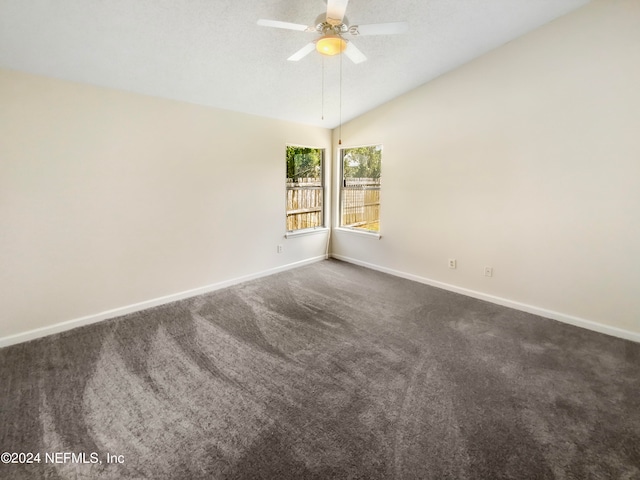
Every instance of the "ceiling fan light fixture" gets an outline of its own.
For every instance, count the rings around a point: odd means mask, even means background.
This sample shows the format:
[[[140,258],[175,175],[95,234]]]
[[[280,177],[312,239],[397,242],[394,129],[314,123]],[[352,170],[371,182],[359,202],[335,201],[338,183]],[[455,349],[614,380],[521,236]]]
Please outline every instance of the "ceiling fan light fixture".
[[[347,46],[347,42],[343,38],[338,35],[325,35],[319,39],[316,43],[316,50],[321,54],[328,56],[333,56],[341,53],[345,50]]]

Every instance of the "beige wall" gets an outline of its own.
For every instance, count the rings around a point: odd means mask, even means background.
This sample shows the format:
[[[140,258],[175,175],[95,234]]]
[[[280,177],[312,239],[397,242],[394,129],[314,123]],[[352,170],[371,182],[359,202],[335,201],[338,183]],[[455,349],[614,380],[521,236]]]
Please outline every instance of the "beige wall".
[[[2,70],[0,74],[0,338],[232,279],[275,269],[325,254],[327,235],[285,239],[285,143],[325,147],[330,152],[331,132],[327,130]],[[276,244],[284,244],[284,253],[276,254]]]
[[[607,0],[595,2],[532,33],[510,43],[343,126],[343,146],[383,143],[381,241],[338,231],[332,236],[332,252],[339,256],[489,296],[560,314],[555,317],[595,323],[633,333],[640,340],[640,151],[640,1]],[[457,258],[458,269],[448,270],[447,258]],[[493,266],[494,277],[483,277],[483,266]]]
[[[548,25],[343,126],[344,146],[383,143],[382,240],[335,231],[332,251],[339,256],[490,299],[504,300],[589,326],[591,322],[640,337],[640,97],[640,1],[597,0],[585,8]],[[292,265],[325,254],[325,234],[284,239],[284,144],[291,143],[330,148],[331,133],[326,130],[8,71],[0,69],[0,339],[103,312]],[[483,266],[494,267],[494,278],[483,277]],[[457,258],[458,269],[447,269],[447,258]],[[284,253],[276,254],[276,244],[284,244]]]

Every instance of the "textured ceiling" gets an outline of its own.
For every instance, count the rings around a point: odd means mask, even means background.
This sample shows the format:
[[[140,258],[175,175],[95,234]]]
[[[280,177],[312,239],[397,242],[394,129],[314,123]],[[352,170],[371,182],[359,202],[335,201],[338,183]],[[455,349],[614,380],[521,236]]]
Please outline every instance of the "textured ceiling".
[[[346,58],[321,56],[315,52],[298,62],[286,61],[289,56],[314,39],[316,34],[257,26],[256,21],[261,18],[311,25],[327,6],[321,0],[0,0],[0,66],[7,68],[280,119],[332,128],[375,107],[548,22],[585,4],[585,0],[350,0],[346,13],[350,25],[402,21],[409,22],[409,32],[403,35],[358,37],[352,40],[369,59],[356,66]],[[340,66],[342,62],[342,102],[339,93]]]

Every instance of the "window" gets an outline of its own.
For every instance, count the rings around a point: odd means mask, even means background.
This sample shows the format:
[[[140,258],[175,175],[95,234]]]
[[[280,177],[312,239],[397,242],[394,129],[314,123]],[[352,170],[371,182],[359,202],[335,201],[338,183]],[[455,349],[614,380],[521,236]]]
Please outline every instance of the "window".
[[[376,145],[351,148],[346,148],[341,150],[342,182],[340,201],[340,227],[346,227],[371,232],[379,232],[380,201],[380,188],[382,145]]]
[[[287,195],[286,220],[286,227],[288,232],[319,227],[324,227],[324,175],[323,171],[324,157],[324,150],[322,149],[294,146],[286,146],[286,191]]]

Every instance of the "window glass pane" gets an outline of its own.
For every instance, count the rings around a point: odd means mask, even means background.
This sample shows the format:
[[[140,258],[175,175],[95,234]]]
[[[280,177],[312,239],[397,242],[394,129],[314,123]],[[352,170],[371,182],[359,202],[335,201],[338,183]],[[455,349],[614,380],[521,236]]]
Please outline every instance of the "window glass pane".
[[[342,174],[343,178],[341,192],[341,213],[340,226],[375,232],[379,232],[381,160],[382,154],[382,145],[375,145],[355,148],[346,148],[342,150]]]
[[[324,226],[323,209],[324,186],[323,181],[323,166],[324,150],[305,147],[287,146],[286,151],[287,221],[287,231],[291,231]]]

